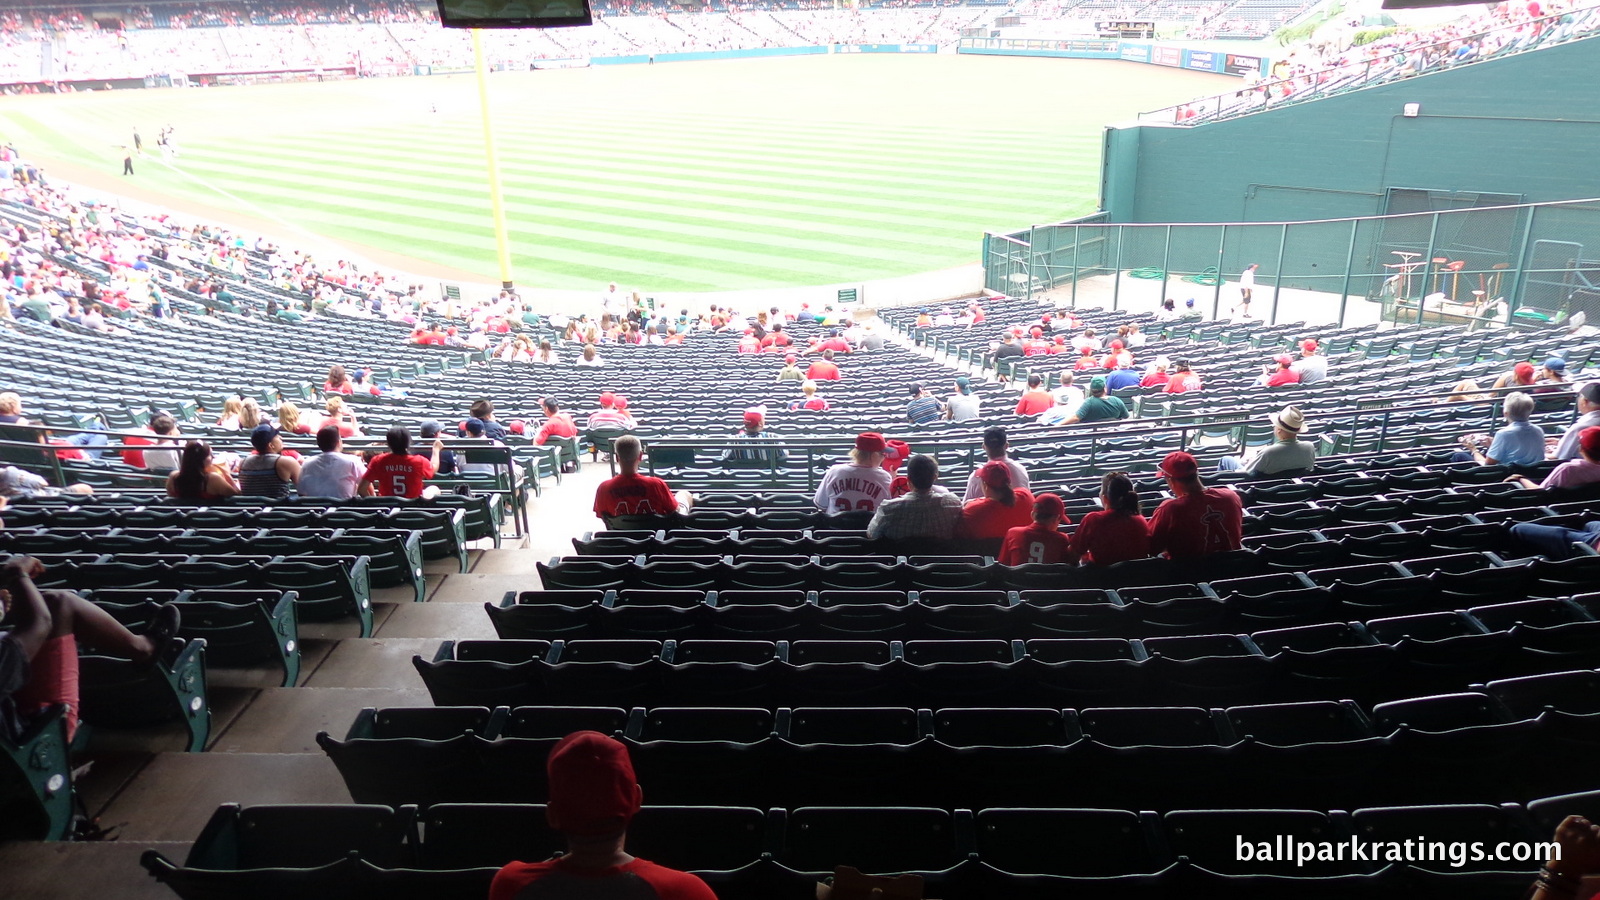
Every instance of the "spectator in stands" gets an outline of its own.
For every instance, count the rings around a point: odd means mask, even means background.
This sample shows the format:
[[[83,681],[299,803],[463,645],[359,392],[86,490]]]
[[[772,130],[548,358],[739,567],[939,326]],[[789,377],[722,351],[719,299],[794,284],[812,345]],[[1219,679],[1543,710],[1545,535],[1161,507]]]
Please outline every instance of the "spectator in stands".
[[[156,438],[153,448],[143,451],[142,456],[143,468],[152,473],[168,473],[178,468],[180,461],[180,453],[177,441],[178,433],[175,419],[169,414],[162,412],[152,417],[149,424],[149,429]]]
[[[1532,489],[1568,488],[1600,483],[1600,426],[1590,426],[1581,432],[1578,440],[1579,456],[1566,462],[1550,471],[1543,481],[1536,485],[1532,480],[1522,476],[1511,476],[1505,480]]]
[[[1131,356],[1126,364],[1121,366],[1106,376],[1106,384],[1108,393],[1124,389],[1138,386],[1141,380],[1141,375],[1133,364]]]
[[[956,378],[954,384],[954,392],[947,400],[944,407],[944,417],[954,423],[964,423],[978,420],[981,410],[981,398],[973,391],[969,377],[962,375]]]
[[[342,439],[336,426],[325,426],[316,433],[316,440],[320,453],[301,464],[297,491],[301,497],[348,500],[359,492],[370,493],[370,486],[361,481],[367,467],[359,457],[343,453]]]
[[[20,738],[25,723],[55,705],[65,705],[68,741],[76,735],[80,709],[78,657],[78,640],[102,653],[146,664],[169,655],[182,620],[177,605],[169,602],[159,608],[142,634],[134,634],[100,607],[69,591],[38,589],[33,580],[45,574],[45,565],[35,558],[18,555],[0,565],[0,617],[12,622],[13,628],[0,634],[0,728],[12,742]]]
[[[848,341],[841,336],[837,328],[831,328],[821,341],[807,349],[804,353],[822,353],[827,358],[832,358],[827,356],[830,351],[834,353],[850,353],[852,349]]]
[[[1255,386],[1276,387],[1300,383],[1300,374],[1293,370],[1294,359],[1287,354],[1281,354],[1274,358],[1274,363],[1264,366],[1262,375],[1255,382]]]
[[[1198,375],[1193,372],[1187,361],[1179,359],[1174,362],[1174,370],[1166,388],[1166,393],[1183,393],[1203,389],[1203,384]]]
[[[598,354],[596,348],[595,343],[591,341],[584,344],[581,354],[577,360],[575,360],[575,365],[582,367],[600,367],[605,365],[604,361]]]
[[[546,397],[540,402],[545,416],[545,421],[534,436],[535,445],[542,446],[552,438],[569,438],[578,436],[578,429],[570,414],[561,411],[558,403],[554,398]]]
[[[1537,383],[1542,386],[1563,386],[1569,383],[1565,373],[1566,363],[1562,357],[1550,357],[1543,364],[1537,376]]]
[[[1025,350],[1017,341],[1014,335],[1009,332],[1003,335],[999,344],[994,351],[994,357],[996,364],[1004,360],[1020,358],[1025,355]]]
[[[548,338],[540,341],[538,353],[533,358],[530,362],[538,364],[553,365],[559,363],[559,355],[553,350],[551,342]]]
[[[1511,371],[1504,373],[1496,379],[1492,386],[1496,389],[1519,386],[1530,386],[1534,383],[1536,370],[1530,362],[1518,362]]]
[[[1099,350],[1101,343],[1094,328],[1089,327],[1071,341],[1074,349],[1081,352],[1087,349],[1091,355]]]
[[[865,351],[878,351],[884,348],[886,341],[882,334],[878,333],[873,322],[867,322],[863,327],[859,342],[859,349]]]
[[[1600,873],[1600,827],[1582,816],[1567,816],[1557,827],[1552,841],[1558,846],[1542,869],[1527,895],[1530,900],[1558,900],[1591,895],[1586,886],[1592,882],[1592,876]]]
[[[1169,383],[1171,377],[1168,373],[1170,362],[1169,358],[1163,355],[1156,358],[1151,364],[1146,373],[1139,382],[1141,387],[1153,387],[1164,386]]]
[[[1130,349],[1138,349],[1144,347],[1148,340],[1148,336],[1143,332],[1139,323],[1133,322],[1126,326],[1127,332],[1124,338],[1125,345]]]
[[[1064,419],[1062,424],[1071,424],[1124,419],[1129,418],[1129,412],[1124,402],[1120,398],[1107,396],[1106,379],[1101,376],[1096,376],[1090,380],[1089,395],[1073,414]]]
[[[800,410],[825,411],[831,407],[825,398],[817,396],[818,387],[814,381],[807,380],[801,383],[802,398],[791,402],[788,407],[790,411]]]
[[[239,417],[239,429],[248,432],[252,431],[264,422],[264,414],[256,400],[252,398],[246,398],[243,403]]]
[[[962,514],[962,531],[967,538],[988,544],[993,542],[995,550],[1012,528],[1025,528],[1030,523],[1034,497],[1028,489],[1013,487],[1009,467],[1002,461],[991,461],[979,467],[977,473],[984,497],[964,503]]]
[[[1064,405],[1075,411],[1086,397],[1084,389],[1076,385],[1074,372],[1069,370],[1062,370],[1058,377],[1059,383],[1054,393],[1054,397],[1058,405]]]
[[[215,424],[219,429],[240,430],[240,417],[243,407],[243,399],[237,396],[227,396],[224,401],[221,415]]]
[[[1043,379],[1038,373],[1028,375],[1027,384],[1027,389],[1022,393],[1014,410],[1015,415],[1030,417],[1034,417],[1050,409],[1054,404],[1054,399],[1047,388],[1043,384]]]
[[[406,498],[433,497],[439,493],[438,486],[424,485],[425,480],[433,477],[439,466],[443,442],[437,438],[433,441],[431,457],[423,458],[410,452],[411,439],[408,430],[400,424],[389,428],[386,434],[387,451],[370,460],[362,481],[373,483],[377,496]]]
[[[797,360],[795,356],[789,354],[785,359],[784,365],[779,371],[775,379],[775,383],[794,382],[802,382],[808,379],[806,375],[796,364]]]
[[[1010,471],[1012,487],[1029,488],[1030,484],[1028,474],[1022,466],[1009,456],[1008,433],[1004,427],[993,426],[985,430],[983,437],[983,445],[988,461],[997,461],[1004,462]],[[985,496],[978,470],[976,468],[969,477],[962,500],[967,503]]]
[[[1110,370],[1133,365],[1133,355],[1126,350],[1123,341],[1119,339],[1113,339],[1110,343],[1108,352],[1100,361],[1100,367]]]
[[[734,435],[734,439],[739,445],[727,450],[722,457],[723,462],[735,461],[752,462],[781,466],[787,465],[787,454],[776,443],[776,438],[764,430],[765,420],[765,407],[752,407],[744,413],[742,429]]]
[[[1087,371],[1095,369],[1099,367],[1099,362],[1094,356],[1094,348],[1084,347],[1080,349],[1080,356],[1074,364],[1075,371]]]
[[[1063,424],[1072,417],[1076,410],[1082,403],[1073,404],[1069,394],[1059,391],[1053,395],[1056,405],[1042,413],[1036,420],[1037,424],[1045,426],[1053,426]]]
[[[1109,565],[1128,560],[1149,557],[1149,522],[1142,516],[1140,498],[1128,474],[1121,472],[1110,472],[1103,476],[1099,502],[1103,508],[1086,514],[1072,535],[1067,559],[1093,565]]]
[[[313,433],[313,429],[307,424],[301,422],[299,406],[286,401],[279,405],[277,413],[277,423],[280,430],[293,435],[307,435]]]
[[[166,492],[169,497],[186,502],[198,502],[222,499],[236,495],[240,492],[239,486],[226,467],[215,463],[212,451],[204,441],[192,440],[184,446],[178,468],[167,478]]]
[[[1269,476],[1287,473],[1308,474],[1315,466],[1316,454],[1314,444],[1299,437],[1305,425],[1303,412],[1291,404],[1279,412],[1266,416],[1273,426],[1275,442],[1247,453],[1243,457],[1227,456],[1219,460],[1218,471],[1246,471],[1259,476]]]
[[[1453,461],[1473,461],[1480,465],[1493,465],[1530,466],[1545,460],[1545,441],[1542,429],[1528,421],[1536,405],[1532,395],[1521,391],[1505,394],[1503,401],[1503,412],[1508,424],[1496,434],[1486,453],[1480,445],[1467,438],[1462,439],[1465,450],[1454,453]]]
[[[1238,550],[1242,545],[1242,504],[1238,495],[1229,488],[1208,488],[1202,483],[1195,458],[1186,452],[1177,451],[1167,455],[1158,468],[1174,498],[1161,504],[1150,521],[1150,554],[1165,555],[1174,560],[1196,558],[1214,553]]]
[[[14,466],[0,467],[0,499],[24,499],[37,496],[56,496],[63,492],[82,494],[93,494],[92,486],[84,484],[74,484],[60,490],[51,486],[49,481],[44,477]]]
[[[793,341],[783,330],[783,324],[779,322],[774,322],[769,333],[760,340],[760,347],[762,351],[783,352],[792,345]]]
[[[354,410],[346,407],[343,395],[335,394],[327,398],[324,416],[317,428],[333,425],[338,428],[342,437],[348,438],[360,436],[361,432]]]
[[[863,432],[857,436],[850,454],[851,461],[833,466],[825,474],[814,495],[814,505],[830,515],[861,511],[873,511],[890,496],[891,475],[883,466],[884,459],[893,452],[880,432]]]
[[[508,433],[504,425],[495,418],[495,408],[493,402],[486,398],[481,398],[473,402],[469,409],[469,417],[479,419],[484,424],[484,435],[493,440],[503,442]]]
[[[944,406],[919,383],[911,385],[909,392],[910,398],[907,405],[906,416],[910,422],[917,425],[928,424],[939,420],[944,412]]]
[[[272,425],[263,423],[251,428],[250,437],[254,452],[240,461],[237,474],[241,494],[286,500],[299,481],[301,467],[297,461],[283,454],[283,444],[279,430]]]
[[[1066,519],[1064,502],[1052,492],[1036,496],[1032,507],[1030,524],[1011,528],[1005,535],[997,561],[1001,564],[1011,566],[1033,563],[1053,564],[1068,561],[1070,539],[1058,530]]]
[[[1307,338],[1300,343],[1301,357],[1292,364],[1292,370],[1298,375],[1299,383],[1308,385],[1326,381],[1328,370],[1328,362],[1327,357],[1319,354],[1319,343],[1314,339]]]
[[[1166,298],[1161,304],[1155,315],[1158,322],[1164,322],[1175,321],[1181,317],[1176,307],[1176,302],[1174,298]]]
[[[447,448],[441,450],[439,463],[434,474],[439,476],[452,475],[459,475],[458,458],[456,452]],[[435,420],[423,421],[419,426],[419,436],[423,441],[428,442],[438,439],[443,429],[441,423]]]
[[[586,427],[591,430],[598,428],[610,428],[631,429],[636,425],[632,417],[616,409],[617,396],[611,391],[601,392],[598,399],[600,409],[587,417]]]
[[[949,541],[956,537],[962,520],[962,502],[945,488],[937,485],[938,465],[934,457],[918,454],[910,457],[906,465],[906,476],[911,491],[901,496],[883,501],[876,509],[866,529],[869,538],[896,541],[923,540]]]
[[[1554,454],[1555,458],[1565,460],[1577,458],[1579,454],[1579,437],[1585,429],[1600,425],[1600,382],[1586,383],[1577,393],[1575,404],[1579,417],[1563,434]]]
[[[831,350],[825,350],[822,354],[822,359],[813,361],[805,373],[805,380],[813,381],[828,380],[833,381],[840,380],[840,368],[833,362],[835,353]]]
[[[322,389],[324,393],[350,394],[354,392],[354,386],[345,369],[342,365],[336,364],[330,367],[327,377]]]
[[[717,900],[713,893],[699,877],[660,866],[625,853],[627,830],[643,799],[625,745],[595,731],[580,731],[568,735],[552,748],[546,761],[549,793],[545,816],[551,828],[566,837],[567,853],[541,862],[511,862],[498,871],[490,887],[489,900],[517,900],[534,897],[632,897],[665,900]]]
[[[1532,550],[1549,559],[1556,560],[1567,559],[1577,555],[1573,549],[1572,544],[1583,544],[1600,552],[1600,519],[1589,521],[1581,528],[1576,529],[1558,525],[1549,525],[1526,522],[1512,524],[1510,531],[1512,537]]]
[[[693,497],[684,491],[675,496],[663,479],[638,473],[643,451],[641,442],[633,435],[623,435],[613,443],[613,454],[619,470],[619,474],[601,483],[596,492],[593,510],[603,520],[624,516],[669,516],[686,513],[693,504]]]

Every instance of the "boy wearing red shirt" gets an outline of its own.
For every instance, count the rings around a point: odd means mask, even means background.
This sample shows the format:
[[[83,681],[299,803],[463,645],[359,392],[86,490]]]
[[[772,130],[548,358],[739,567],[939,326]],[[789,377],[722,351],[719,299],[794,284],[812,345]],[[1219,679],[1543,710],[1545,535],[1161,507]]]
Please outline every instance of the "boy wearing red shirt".
[[[579,731],[565,737],[551,751],[546,762],[549,798],[545,813],[549,825],[567,839],[567,852],[550,860],[535,863],[513,862],[500,869],[490,887],[489,900],[516,900],[521,897],[620,897],[663,900],[717,900],[710,888],[698,877],[631,856],[624,850],[629,825],[642,804],[642,795],[625,745],[595,731]]]
[[[1013,527],[1006,533],[998,559],[999,563],[1012,566],[1028,563],[1059,563],[1067,560],[1070,539],[1059,531],[1059,527],[1066,519],[1063,501],[1052,492],[1035,497],[1032,513],[1032,525]]]
[[[419,497],[437,495],[438,489],[434,486],[424,487],[424,482],[436,473],[443,444],[438,438],[433,441],[431,458],[427,459],[409,453],[410,437],[406,427],[397,425],[391,427],[385,434],[389,452],[373,458],[361,480],[373,483],[378,496],[414,499]]]

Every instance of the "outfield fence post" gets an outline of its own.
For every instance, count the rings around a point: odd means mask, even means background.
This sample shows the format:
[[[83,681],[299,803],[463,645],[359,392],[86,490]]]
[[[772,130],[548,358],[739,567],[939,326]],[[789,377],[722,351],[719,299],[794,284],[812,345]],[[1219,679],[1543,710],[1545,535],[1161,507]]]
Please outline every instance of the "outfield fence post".
[[[1415,323],[1420,327],[1424,324],[1425,300],[1428,293],[1428,278],[1433,269],[1433,261],[1436,251],[1436,242],[1440,216],[1439,212],[1433,212],[1431,219],[1427,253],[1424,259],[1422,285],[1417,297],[1418,309]]]
[[[1350,288],[1351,284],[1356,242],[1358,238],[1360,219],[1352,219],[1350,236],[1337,322],[1342,329],[1345,325]]]
[[[1216,319],[1220,308],[1220,296],[1222,288],[1222,268],[1224,260],[1227,236],[1229,224],[1222,224],[1217,254],[1215,283],[1213,287],[1213,306],[1211,314],[1212,319]]]
[[[1280,242],[1277,257],[1273,298],[1268,322],[1268,326],[1276,324],[1276,314],[1279,302],[1283,272],[1283,266],[1289,225],[1286,223],[1281,226],[1280,235]]]
[[[1120,298],[1120,285],[1122,274],[1122,262],[1124,242],[1124,225],[1117,225],[1117,250],[1113,278],[1113,288],[1112,311],[1120,310],[1119,302]]]
[[[1071,292],[1071,308],[1076,309],[1076,302],[1078,283],[1081,276],[1080,262],[1081,244],[1081,224],[1074,224],[1073,241],[1073,266]]]
[[[1161,291],[1157,303],[1158,309],[1160,304],[1166,297],[1170,275],[1169,271],[1170,263],[1171,244],[1173,231],[1173,226],[1169,223],[1165,228],[1165,237],[1163,257]]]

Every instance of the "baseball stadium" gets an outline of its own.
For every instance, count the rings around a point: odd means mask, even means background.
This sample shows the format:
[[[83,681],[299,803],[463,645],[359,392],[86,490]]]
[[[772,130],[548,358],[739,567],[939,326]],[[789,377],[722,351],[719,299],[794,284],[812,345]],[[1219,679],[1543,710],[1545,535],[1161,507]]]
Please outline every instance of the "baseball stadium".
[[[1600,8],[1582,0],[1381,9],[1374,0],[20,0],[0,8],[0,898],[660,898],[666,900],[1109,898],[1590,898],[1600,885],[1600,570],[1600,233],[1600,93]]]

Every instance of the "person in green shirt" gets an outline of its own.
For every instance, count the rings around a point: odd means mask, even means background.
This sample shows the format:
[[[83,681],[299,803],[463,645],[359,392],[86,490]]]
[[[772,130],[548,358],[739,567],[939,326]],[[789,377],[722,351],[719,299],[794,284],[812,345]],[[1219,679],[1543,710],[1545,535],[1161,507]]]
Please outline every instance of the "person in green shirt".
[[[20,308],[33,318],[45,324],[51,323],[55,317],[54,312],[48,302],[37,292],[33,292],[20,304]]]
[[[1129,410],[1120,398],[1106,396],[1106,382],[1104,377],[1097,376],[1090,380],[1089,395],[1074,414],[1066,418],[1062,424],[1067,425],[1084,422],[1124,419],[1129,417]]]

